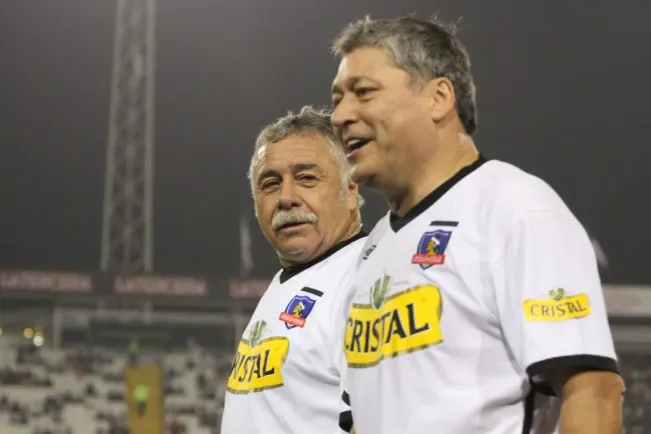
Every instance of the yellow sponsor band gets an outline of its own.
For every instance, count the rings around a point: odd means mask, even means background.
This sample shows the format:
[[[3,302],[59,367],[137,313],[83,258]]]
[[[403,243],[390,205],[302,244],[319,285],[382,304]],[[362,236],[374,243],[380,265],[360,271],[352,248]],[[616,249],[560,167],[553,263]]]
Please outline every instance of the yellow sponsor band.
[[[375,309],[369,304],[354,304],[351,309],[346,327],[344,349],[349,367],[354,368],[370,367],[376,365],[382,360],[417,351],[439,343],[443,340],[440,325],[440,318],[442,310],[442,301],[440,291],[435,285],[425,284],[410,288],[387,298],[379,308]]]
[[[523,302],[523,311],[525,319],[529,321],[552,322],[565,321],[571,319],[577,319],[585,317],[591,314],[590,299],[586,294],[583,293],[565,297],[560,300],[546,299],[528,299]]]
[[[228,381],[227,386],[228,391],[235,394],[247,394],[283,386],[282,367],[287,357],[290,342],[284,337],[273,337],[260,341],[252,348],[247,340],[242,340],[239,344]]]

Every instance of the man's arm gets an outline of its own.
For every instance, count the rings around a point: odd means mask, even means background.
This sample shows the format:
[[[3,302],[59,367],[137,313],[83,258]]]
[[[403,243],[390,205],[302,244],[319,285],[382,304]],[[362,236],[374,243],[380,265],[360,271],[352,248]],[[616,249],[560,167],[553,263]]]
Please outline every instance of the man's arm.
[[[545,375],[547,382],[561,399],[560,434],[621,434],[623,423],[622,419],[624,383],[620,375],[612,372],[596,371],[588,371],[578,372],[566,369],[557,369]]]

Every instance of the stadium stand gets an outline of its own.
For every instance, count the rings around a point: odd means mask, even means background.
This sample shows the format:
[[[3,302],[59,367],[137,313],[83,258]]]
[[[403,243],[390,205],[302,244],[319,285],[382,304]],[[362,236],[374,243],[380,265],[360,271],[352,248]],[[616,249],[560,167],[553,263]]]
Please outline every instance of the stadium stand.
[[[13,299],[4,295],[0,306],[0,434],[129,434],[126,396],[125,369],[133,362],[160,365],[163,375],[165,434],[218,434],[226,382],[231,367],[233,352],[251,311],[251,306],[235,305],[222,308],[217,305],[209,307],[203,299],[195,305],[180,306],[175,302],[165,305],[154,297],[142,305],[126,304],[122,298],[73,300],[69,298],[50,300],[46,303],[33,298]],[[617,345],[622,373],[626,381],[625,412],[626,434],[651,434],[651,289],[607,289],[606,293],[614,339]],[[138,341],[135,353],[129,344]]]
[[[128,353],[98,348],[90,350],[73,349],[65,351],[33,346],[29,340],[4,336],[0,341],[0,432],[6,434],[128,434],[124,397],[124,377],[122,372],[128,361]],[[161,358],[156,354],[142,354],[143,360],[160,360],[165,368],[165,401],[167,434],[217,434],[225,381],[229,369],[230,355],[226,353],[211,355],[198,349],[166,354]],[[627,382],[627,393],[625,406],[626,434],[648,434],[651,423],[651,354],[635,353],[621,353],[622,372]]]
[[[128,363],[127,351],[121,352],[99,348],[90,350],[74,349],[63,351],[33,346],[29,340],[3,336],[0,340],[0,432],[6,434],[128,434],[124,397],[125,393],[123,369]],[[224,376],[224,363],[217,363],[218,359],[201,351],[191,352],[176,352],[163,355],[142,353],[142,361],[161,361],[165,372],[165,407],[167,432],[171,434],[193,433],[200,434],[218,434],[217,428],[222,404]],[[217,376],[215,366],[221,366],[222,371]]]

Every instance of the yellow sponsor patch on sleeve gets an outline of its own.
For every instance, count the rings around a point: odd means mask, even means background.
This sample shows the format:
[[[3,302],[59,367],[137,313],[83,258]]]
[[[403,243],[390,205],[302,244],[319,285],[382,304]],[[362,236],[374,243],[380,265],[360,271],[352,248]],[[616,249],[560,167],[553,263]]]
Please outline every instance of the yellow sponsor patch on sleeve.
[[[583,318],[591,314],[590,300],[587,294],[583,293],[575,294],[567,294],[562,288],[557,288],[549,291],[548,298],[532,299],[525,300],[522,305],[524,316],[526,321],[551,322],[556,322]]]

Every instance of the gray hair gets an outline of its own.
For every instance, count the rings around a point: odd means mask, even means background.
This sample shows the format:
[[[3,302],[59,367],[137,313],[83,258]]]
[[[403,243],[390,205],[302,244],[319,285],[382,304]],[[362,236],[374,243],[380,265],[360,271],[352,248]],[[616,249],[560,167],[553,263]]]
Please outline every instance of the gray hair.
[[[456,35],[457,26],[444,24],[435,19],[424,20],[409,16],[392,19],[372,19],[367,15],[365,18],[348,24],[335,40],[332,50],[336,57],[342,57],[361,47],[380,47],[389,51],[397,65],[408,73],[414,81],[419,83],[428,82],[435,78],[444,77],[450,80],[454,88],[456,96],[456,110],[467,134],[472,135],[477,129],[476,89],[471,72],[469,56],[467,50]]]
[[[259,151],[266,145],[278,142],[291,136],[307,134],[324,136],[329,144],[329,148],[340,170],[342,187],[342,197],[345,197],[351,177],[352,169],[331,123],[331,113],[326,109],[303,106],[298,114],[290,112],[262,129],[256,140],[247,176],[250,182],[251,190],[254,197],[255,185],[254,173],[259,163]],[[365,201],[360,194],[357,206],[361,208]]]

